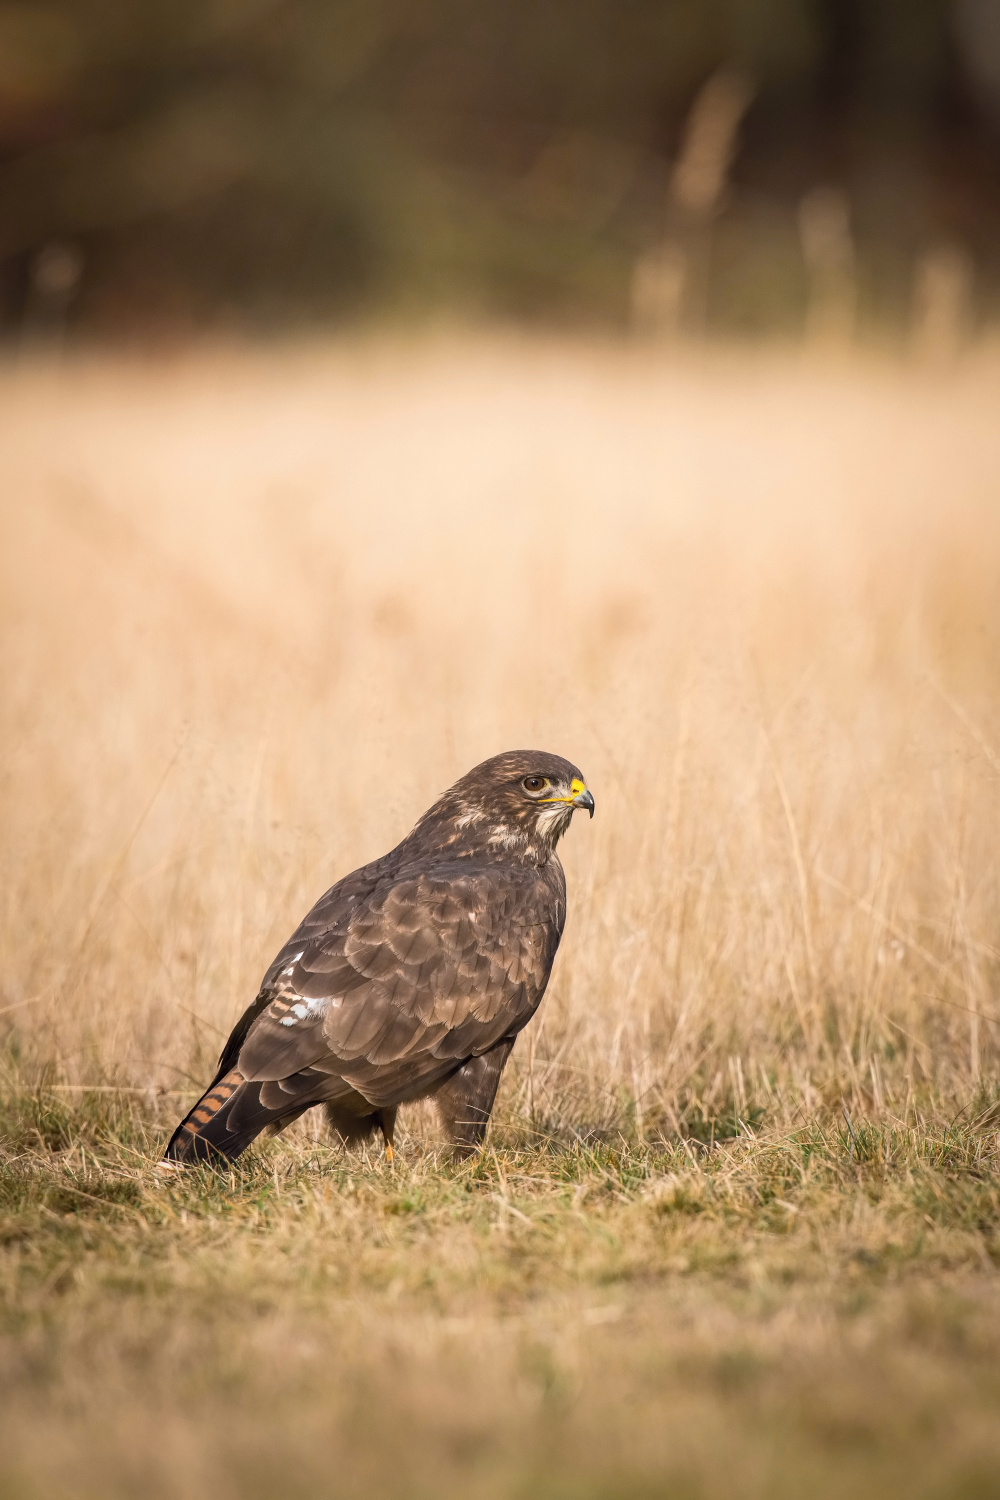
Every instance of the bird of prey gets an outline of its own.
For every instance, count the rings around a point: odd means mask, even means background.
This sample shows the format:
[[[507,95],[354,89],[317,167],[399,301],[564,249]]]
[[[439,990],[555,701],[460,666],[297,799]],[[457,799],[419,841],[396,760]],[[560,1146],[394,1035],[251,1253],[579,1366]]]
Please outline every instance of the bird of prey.
[[[577,808],[594,813],[594,799],[577,767],[558,756],[535,751],[513,751],[493,757],[471,770],[442,795],[394,850],[337,882],[319,900],[269,966],[257,997],[236,1025],[222,1053],[215,1080],[174,1132],[164,1159],[176,1162],[235,1159],[263,1129],[279,1130],[314,1105],[324,1105],[329,1123],[347,1145],[381,1130],[390,1160],[397,1107],[419,1098],[434,1097],[449,1139],[461,1153],[476,1149],[483,1141],[504,1066],[518,1034],[536,1012],[546,987],[565,921],[567,888],[555,847]]]

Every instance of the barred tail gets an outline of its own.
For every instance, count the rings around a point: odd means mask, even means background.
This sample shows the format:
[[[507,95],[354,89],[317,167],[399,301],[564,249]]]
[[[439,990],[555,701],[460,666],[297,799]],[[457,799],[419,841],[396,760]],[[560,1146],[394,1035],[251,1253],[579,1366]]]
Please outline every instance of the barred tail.
[[[189,1163],[200,1160],[220,1162],[235,1160],[263,1130],[280,1131],[315,1104],[352,1096],[365,1108],[371,1109],[345,1082],[310,1066],[284,1079],[261,1080],[247,1079],[236,1066],[225,1069],[224,1063],[212,1085],[177,1127],[165,1151],[164,1160]],[[385,1117],[394,1116],[395,1110],[381,1112]]]
[[[264,1127],[272,1116],[259,1103],[260,1083],[247,1083],[238,1069],[232,1069],[217,1079],[177,1127],[164,1153],[164,1159],[188,1163],[200,1160],[219,1161],[235,1159]],[[239,1121],[232,1117],[237,1104],[251,1106],[238,1109]],[[258,1097],[254,1100],[244,1097],[252,1091]]]

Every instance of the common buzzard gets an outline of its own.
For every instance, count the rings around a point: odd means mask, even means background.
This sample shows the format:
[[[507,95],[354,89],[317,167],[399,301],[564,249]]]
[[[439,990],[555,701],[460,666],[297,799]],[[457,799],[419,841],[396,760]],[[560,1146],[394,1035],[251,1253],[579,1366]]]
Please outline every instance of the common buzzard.
[[[555,850],[577,807],[594,813],[594,800],[577,768],[559,756],[517,750],[491,758],[464,775],[423,816],[396,849],[340,880],[322,896],[270,965],[257,996],[231,1033],[210,1088],[180,1124],[166,1149],[167,1160],[235,1159],[266,1126],[278,1131],[313,1105],[323,1104],[330,1124],[346,1143],[359,1142],[380,1127],[390,1159],[397,1106],[429,1095],[436,1100],[447,1135],[458,1149],[474,1150],[483,1140],[502,1072],[518,1034],[534,1014],[545,990],[566,917],[565,877]]]

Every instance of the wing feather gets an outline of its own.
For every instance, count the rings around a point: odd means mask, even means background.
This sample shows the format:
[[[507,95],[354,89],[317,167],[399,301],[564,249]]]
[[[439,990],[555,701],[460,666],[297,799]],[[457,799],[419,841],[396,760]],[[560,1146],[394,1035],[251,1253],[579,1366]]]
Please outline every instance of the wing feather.
[[[272,964],[241,1041],[237,1061],[244,1078],[265,1081],[270,1099],[276,1085],[293,1103],[306,1085],[292,1076],[309,1074],[309,1088],[328,1088],[321,1078],[335,1076],[378,1105],[415,1093],[449,1074],[456,1060],[479,1055],[524,1027],[542,997],[562,930],[565,910],[565,888],[561,868],[555,860],[541,870],[493,865],[470,869],[467,864],[377,878],[367,892],[351,889],[338,901],[336,887],[327,893]]]

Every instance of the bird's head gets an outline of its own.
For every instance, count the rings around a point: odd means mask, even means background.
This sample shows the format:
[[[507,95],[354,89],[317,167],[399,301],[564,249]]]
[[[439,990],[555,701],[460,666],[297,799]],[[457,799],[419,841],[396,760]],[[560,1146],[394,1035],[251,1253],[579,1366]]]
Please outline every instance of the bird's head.
[[[534,860],[547,858],[569,825],[575,808],[585,809],[593,817],[595,802],[578,768],[559,756],[539,751],[512,751],[490,758],[463,776],[443,798],[458,828],[474,834],[477,843]]]

